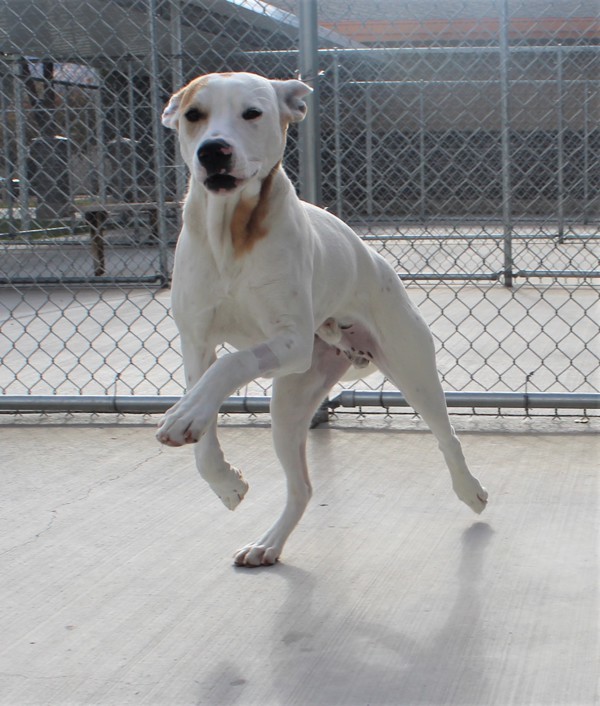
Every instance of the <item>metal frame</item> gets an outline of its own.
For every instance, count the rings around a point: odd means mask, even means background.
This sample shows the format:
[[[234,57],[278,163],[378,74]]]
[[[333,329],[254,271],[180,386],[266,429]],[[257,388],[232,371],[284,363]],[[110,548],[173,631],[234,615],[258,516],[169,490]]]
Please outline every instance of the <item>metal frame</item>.
[[[128,414],[155,414],[164,413],[179,400],[178,396],[118,396],[103,395],[45,396],[41,395],[27,396],[0,395],[0,413],[105,413]],[[600,409],[600,394],[519,392],[465,392],[445,392],[446,405],[451,408],[486,409],[536,409],[540,410],[561,409],[595,411]],[[377,408],[382,409],[411,407],[401,392],[344,390],[331,399],[324,402],[322,408],[333,411],[337,409]],[[221,414],[265,414],[270,412],[270,396],[233,396],[224,401],[220,409]],[[321,414],[318,422],[326,421]]]
[[[533,238],[520,236],[514,202],[511,139],[515,127],[511,102],[512,88],[519,83],[556,85],[557,111],[551,115],[556,122],[556,200],[551,231],[543,236],[561,245],[582,238],[569,232],[567,195],[568,161],[563,131],[568,125],[569,113],[561,104],[570,85],[583,84],[583,104],[581,108],[583,170],[581,185],[586,211],[582,213],[584,225],[590,222],[589,203],[593,186],[589,174],[592,162],[590,135],[593,125],[591,89],[597,82],[596,78],[569,79],[567,57],[573,53],[600,56],[600,46],[517,46],[509,42],[509,0],[496,2],[500,23],[496,46],[365,48],[319,27],[317,0],[298,0],[298,18],[284,11],[241,0],[213,0],[212,10],[226,18],[236,15],[263,31],[281,31],[289,37],[299,32],[298,50],[245,52],[236,42],[235,59],[286,57],[285,68],[296,58],[300,77],[313,87],[311,111],[300,127],[300,188],[303,199],[322,204],[319,108],[325,94],[322,65],[334,90],[333,116],[339,126],[343,112],[339,93],[343,86],[353,85],[365,88],[361,110],[365,118],[366,184],[366,223],[381,222],[373,192],[376,180],[372,162],[377,140],[373,124],[377,114],[375,86],[395,81],[355,80],[343,81],[340,64],[346,58],[366,57],[375,64],[398,58],[488,54],[498,72],[482,84],[499,86],[501,180],[502,202],[498,228],[486,235],[456,236],[462,241],[479,239],[497,242],[504,260],[489,271],[435,272],[401,273],[401,280],[431,283],[443,281],[497,283],[513,288],[516,279],[598,280],[600,270],[585,266],[560,270],[526,265],[522,268],[514,255],[520,242]],[[182,0],[147,0],[136,5],[137,19],[144,24],[144,33],[136,52],[113,59],[114,68],[119,69],[121,58],[127,62],[122,73],[130,79],[125,99],[129,108],[126,131],[135,136],[133,78],[136,60],[152,78],[148,95],[151,112],[147,121],[155,148],[149,161],[156,176],[156,220],[158,264],[155,275],[88,277],[19,276],[0,279],[0,284],[12,287],[79,284],[112,285],[145,284],[156,288],[169,282],[170,244],[168,234],[166,185],[171,168],[176,168],[176,198],[182,198],[185,187],[184,171],[170,163],[169,144],[159,118],[166,91],[180,87],[186,77],[185,51],[193,31],[196,42],[209,41],[182,20]],[[0,396],[0,412],[86,412],[149,413],[165,411],[178,397],[168,396],[10,395]],[[450,408],[515,409],[600,409],[600,393],[504,392],[462,392],[446,392],[446,401]],[[12,95],[2,106],[14,99],[14,122],[16,137],[16,164],[23,177],[15,212],[21,216],[22,232],[28,230],[31,220],[27,174],[27,117],[23,108],[26,89],[18,56],[11,49],[2,61]],[[107,126],[103,114],[107,106],[102,94],[111,86],[81,85],[92,90],[90,121],[99,152],[97,171],[99,203],[107,202],[108,179],[104,157]],[[345,390],[324,404],[325,418],[331,409],[379,408],[386,409],[408,407],[400,392]],[[428,86],[478,85],[478,80],[436,80],[401,81],[397,86],[418,87],[416,106],[420,155],[426,155],[425,93]],[[555,61],[546,65],[552,78],[522,78],[511,75],[512,61],[521,53],[547,56]],[[221,408],[226,413],[267,413],[271,399],[266,395],[230,397]],[[423,158],[414,173],[420,193],[414,218],[434,224],[435,218],[427,217],[425,162]],[[332,172],[337,187],[335,198],[339,216],[344,216],[342,163],[338,159]],[[411,243],[418,239],[409,235],[368,235],[364,238],[374,244]],[[86,5],[88,11],[95,4],[84,0],[68,0],[62,9]],[[452,240],[453,236],[419,235],[419,242]],[[206,9],[208,3],[193,0],[185,5]],[[334,135],[337,154],[342,150],[339,131]],[[590,226],[589,242],[600,238]]]

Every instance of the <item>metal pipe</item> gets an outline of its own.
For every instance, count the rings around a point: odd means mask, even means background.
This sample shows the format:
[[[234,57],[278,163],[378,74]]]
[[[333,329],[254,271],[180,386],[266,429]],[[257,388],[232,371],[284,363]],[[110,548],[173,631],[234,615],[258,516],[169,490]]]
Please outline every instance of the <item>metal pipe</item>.
[[[299,68],[300,78],[313,89],[313,93],[305,98],[308,109],[306,119],[300,123],[299,134],[300,192],[302,198],[306,201],[318,205],[322,203],[320,151],[319,143],[320,139],[320,127],[319,114],[320,108],[319,85],[318,26],[318,12],[316,0],[299,0],[300,29],[299,44]]]
[[[421,221],[424,225],[426,218],[426,195],[427,191],[426,178],[426,127],[425,104],[424,96],[425,90],[425,81],[419,81],[419,175],[419,213]]]
[[[501,168],[502,190],[502,214],[504,237],[504,285],[508,288],[512,287],[512,269],[513,265],[512,242],[512,201],[511,178],[510,129],[509,101],[510,95],[509,71],[510,65],[509,32],[509,17],[508,0],[500,0],[500,34],[499,38],[500,60],[501,93],[500,104],[501,132]]]
[[[157,0],[148,0],[148,15],[150,34],[150,89],[152,133],[154,145],[154,156],[157,212],[156,210],[159,259],[159,271],[164,285],[169,281],[169,257],[166,218],[166,177],[164,131],[161,121],[162,107],[159,91],[161,80],[159,54],[157,20]]]
[[[394,235],[360,234],[361,240],[384,243],[392,241],[415,243],[433,241],[446,242],[450,241],[473,242],[480,240],[496,242],[504,240],[502,235],[484,234],[459,234],[448,233],[447,235]],[[550,227],[543,235],[517,235],[512,239],[523,243],[532,242],[546,242],[551,231]],[[565,241],[576,241],[587,242],[600,239],[600,234],[592,232],[587,232],[575,235],[571,234],[565,236]],[[357,231],[364,224],[364,220],[355,223]],[[413,219],[407,222],[407,227],[419,223]],[[463,220],[457,218],[457,224],[463,224]],[[377,220],[376,224],[380,227],[381,221]],[[450,227],[449,221],[443,225]],[[388,227],[393,227],[393,223],[386,225]]]
[[[75,144],[72,135],[71,109],[69,103],[71,102],[67,99],[64,102],[65,135],[68,138],[66,142],[67,160],[68,165],[73,165],[73,152]],[[75,183],[79,181],[72,169],[68,169],[67,184],[70,204],[75,202],[75,196],[79,191],[79,183]],[[77,227],[75,219],[75,215],[72,211],[69,218],[70,222],[70,232],[74,235]]]
[[[184,84],[183,49],[182,18],[182,6],[180,0],[172,0],[169,11],[170,15],[171,57],[171,80],[173,93],[181,88]],[[178,203],[184,200],[187,185],[187,173],[180,154],[179,141],[174,139],[175,144],[176,162],[175,168],[176,188],[176,199]],[[178,210],[178,217],[181,221],[181,210]]]
[[[4,78],[0,80],[0,124],[1,136],[3,148],[1,156],[3,164],[3,172],[7,175],[1,200],[6,203],[6,215],[9,229],[13,229],[17,230],[13,221],[14,212],[13,191],[13,184],[12,179],[14,175],[14,169],[11,158],[13,134],[9,127],[10,122],[7,102],[8,94],[8,87],[4,86]],[[2,61],[1,68],[3,75],[10,77],[12,72],[9,64]]]
[[[502,272],[495,273],[453,273],[437,274],[433,273],[405,274],[403,273],[398,275],[401,280],[416,281],[422,280],[441,281],[449,281],[453,280],[462,281],[496,281],[500,280],[504,273]],[[600,270],[517,270],[512,273],[513,278],[519,277],[527,279],[532,278],[556,278],[581,279],[600,278]]]
[[[165,411],[180,398],[174,397],[134,397],[99,395],[34,395],[28,396],[9,395],[0,397],[0,412],[25,413],[138,413],[150,414]]]
[[[582,217],[585,225],[589,224],[589,212],[590,192],[589,187],[590,165],[589,155],[590,151],[589,146],[590,142],[589,115],[589,109],[588,105],[590,100],[589,80],[585,80],[584,85],[583,116],[583,209]]]
[[[152,275],[112,277],[108,276],[86,277],[55,276],[25,277],[0,277],[0,286],[44,286],[55,285],[59,286],[66,285],[79,285],[86,284],[96,287],[102,285],[114,286],[119,285],[153,284],[163,286],[165,283],[161,274]]]
[[[0,395],[0,413],[70,413],[157,414],[163,413],[179,400],[180,396],[133,396],[75,395],[71,396],[53,395]],[[449,408],[574,409],[600,409],[600,393],[496,392],[466,392],[445,392],[446,403]],[[401,393],[394,391],[373,391],[345,390],[326,404],[332,409],[342,408],[377,407],[386,409],[393,407],[411,407]],[[270,396],[231,396],[220,406],[220,414],[261,414],[270,412]]]
[[[366,142],[365,153],[366,175],[366,185],[367,215],[373,217],[373,123],[373,116],[371,90],[370,84],[366,84],[365,99],[366,103],[365,108]]]
[[[513,273],[515,277],[532,278],[541,278],[545,277],[556,278],[581,278],[585,279],[590,278],[600,278],[600,269],[598,270],[524,270],[519,270]]]
[[[534,393],[514,392],[495,392],[445,392],[446,403],[448,407],[477,408],[518,408],[527,409],[536,408],[543,409],[547,408],[562,409],[600,409],[600,393],[554,393],[538,392]],[[345,390],[331,402],[345,408],[366,407],[411,407],[400,392],[366,391]]]
[[[162,274],[158,273],[154,275],[112,277],[108,276],[90,277],[54,277],[50,276],[30,277],[0,277],[0,286],[46,286],[77,285],[104,286],[147,284],[163,286],[167,283],[163,278]],[[503,272],[495,273],[448,273],[444,274],[430,273],[413,274],[403,273],[397,275],[403,281],[456,281],[473,282],[498,281],[503,277]],[[577,279],[595,279],[600,278],[600,271],[582,270],[518,270],[512,273],[514,278],[518,277],[526,279],[532,278]]]
[[[334,123],[336,127],[334,133],[335,155],[336,210],[336,215],[343,220],[343,193],[342,170],[342,164],[343,154],[341,149],[340,128],[341,122],[340,99],[340,85],[339,66],[337,54],[333,54],[333,80],[334,102]]]
[[[105,395],[0,395],[0,413],[37,413],[140,414],[162,414],[179,400],[179,396]],[[449,408],[537,409],[600,409],[600,393],[558,392],[492,392],[445,392],[446,403]],[[343,407],[347,409],[359,407],[411,407],[400,392],[374,392],[370,390],[345,390],[326,404],[333,409]],[[233,396],[224,401],[219,411],[223,414],[265,414],[270,411],[270,397],[249,397]]]
[[[413,242],[411,243],[437,241],[442,242],[453,241],[466,242],[482,240],[485,241],[502,241],[503,235],[483,234],[479,235],[463,234],[458,235],[449,233],[448,235],[382,235],[366,234],[360,236],[363,241],[379,241],[383,243],[392,241],[403,242]],[[541,236],[536,238],[542,241],[547,239]]]
[[[14,84],[15,118],[15,132],[17,156],[17,168],[19,176],[19,210],[20,226],[22,230],[29,230],[31,223],[29,204],[29,177],[27,165],[28,150],[26,128],[26,118],[24,108],[24,94],[21,63],[17,60],[14,64],[14,72],[13,76]]]
[[[100,395],[0,395],[0,413],[106,413],[129,414],[153,414],[164,413],[179,400],[180,396],[132,396],[120,395],[116,396]],[[223,402],[219,413],[244,413],[248,414],[269,413],[270,397],[252,397],[232,396]]]
[[[409,274],[401,273],[397,275],[402,281],[450,281],[454,280],[461,281],[499,281],[504,274],[501,272],[499,273],[474,273],[470,274],[460,273],[447,273],[443,274],[431,273]]]
[[[407,54],[422,54],[429,56],[436,54],[497,54],[500,48],[493,46],[489,46],[471,45],[473,46],[405,47],[347,47],[321,48],[317,51],[321,54],[328,54],[334,52],[341,54],[355,55],[365,54],[369,56]],[[553,53],[557,50],[555,45],[526,45],[524,46],[515,46],[510,50],[515,53],[525,53],[542,54]],[[253,50],[245,51],[246,55],[252,56],[275,55],[296,55],[299,51],[295,49],[284,49],[282,50]],[[569,45],[563,47],[566,53],[600,53],[600,45]]]
[[[128,128],[131,150],[131,156],[130,167],[131,171],[132,197],[134,201],[140,202],[138,180],[138,154],[136,134],[136,102],[134,88],[134,75],[133,58],[130,54],[127,58],[127,75],[128,79],[127,84],[128,110]],[[135,220],[137,228],[137,214]]]
[[[556,80],[557,86],[557,100],[556,104],[557,116],[557,206],[558,240],[561,244],[564,240],[565,222],[564,210],[565,200],[564,177],[564,126],[563,103],[564,98],[563,81],[563,58],[562,47],[560,44],[557,49],[557,64],[556,68],[557,76]]]
[[[107,188],[105,142],[103,102],[103,89],[101,84],[93,94],[96,146],[97,154],[95,167],[96,171],[98,198],[98,202],[102,204],[106,203],[107,193]]]
[[[348,81],[346,85],[364,86],[368,85],[375,86],[392,86],[396,88],[405,87],[417,87],[424,83],[427,86],[480,86],[501,85],[501,79],[491,79],[439,79],[425,80],[421,79],[417,80],[366,80]],[[555,85],[557,79],[530,78],[512,78],[510,81],[511,85],[538,85],[542,84]],[[583,85],[587,83],[600,83],[600,80],[580,79],[563,79],[563,85]],[[511,55],[514,49],[511,48]]]

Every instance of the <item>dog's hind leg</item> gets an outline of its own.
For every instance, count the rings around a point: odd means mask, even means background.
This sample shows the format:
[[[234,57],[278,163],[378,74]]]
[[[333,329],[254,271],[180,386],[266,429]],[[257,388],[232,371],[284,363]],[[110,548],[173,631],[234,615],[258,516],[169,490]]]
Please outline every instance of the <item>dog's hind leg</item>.
[[[217,418],[215,417],[198,443],[194,445],[194,451],[197,468],[201,476],[229,510],[234,510],[244,497],[249,487],[241,472],[226,461],[218,440],[217,431]],[[214,350],[198,350],[182,338],[182,347],[187,386],[192,387],[216,358]]]
[[[436,438],[451,475],[453,488],[458,497],[474,511],[480,513],[485,509],[488,496],[487,492],[470,472],[467,466],[460,443],[449,420],[443,391],[437,371],[433,338],[428,327],[418,311],[412,304],[397,276],[393,274],[387,281],[373,306],[377,332],[378,349],[374,355],[376,365],[402,392],[409,403],[427,424]]]
[[[305,373],[288,375],[274,380],[271,406],[272,430],[275,450],[285,472],[287,484],[287,498],[283,513],[271,528],[259,539],[241,549],[235,556],[235,564],[249,566],[269,565],[276,562],[288,537],[302,516],[312,493],[306,459],[306,441],[310,422],[316,410],[331,388],[347,370],[350,364],[348,358],[316,336],[311,367]]]

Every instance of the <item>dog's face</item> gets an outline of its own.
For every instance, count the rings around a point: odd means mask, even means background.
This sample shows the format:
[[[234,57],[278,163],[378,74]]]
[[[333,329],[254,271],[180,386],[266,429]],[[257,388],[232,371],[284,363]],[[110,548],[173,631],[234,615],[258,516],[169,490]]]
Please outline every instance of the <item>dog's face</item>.
[[[248,72],[227,74],[209,74],[195,79],[172,96],[163,113],[162,120],[164,125],[177,130],[182,154],[193,178],[213,194],[226,195],[241,188],[253,179],[263,180],[282,158],[288,123],[303,120],[307,107],[302,98],[312,90],[299,80],[273,81]]]

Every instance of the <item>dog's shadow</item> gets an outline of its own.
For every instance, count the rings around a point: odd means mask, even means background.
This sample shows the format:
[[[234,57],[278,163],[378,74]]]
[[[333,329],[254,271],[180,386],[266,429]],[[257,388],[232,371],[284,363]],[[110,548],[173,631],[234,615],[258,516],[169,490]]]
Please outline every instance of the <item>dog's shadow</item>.
[[[270,662],[273,666],[272,685],[280,695],[280,703],[291,702],[294,693],[303,702],[358,704],[393,703],[398,705],[457,703],[480,703],[486,689],[485,644],[482,638],[481,576],[485,553],[493,531],[487,523],[477,522],[463,532],[461,558],[458,567],[458,593],[441,628],[426,639],[414,637],[393,624],[375,623],[336,611],[325,614],[319,608],[320,578],[300,569],[280,563],[273,570],[289,584],[289,592],[284,603],[277,612],[280,617],[274,632]],[[383,661],[369,656],[369,646],[375,646],[375,655],[386,655]]]

